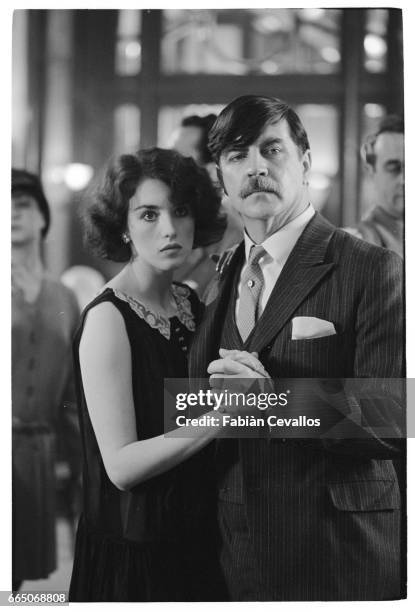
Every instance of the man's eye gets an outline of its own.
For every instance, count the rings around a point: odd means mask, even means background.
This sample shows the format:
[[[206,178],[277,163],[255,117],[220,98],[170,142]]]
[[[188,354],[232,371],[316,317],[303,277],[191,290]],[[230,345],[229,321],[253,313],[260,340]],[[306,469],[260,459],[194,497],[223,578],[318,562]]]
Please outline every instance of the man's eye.
[[[151,210],[146,210],[148,211],[144,211],[141,216],[141,219],[143,219],[146,221],[154,221],[157,217],[157,216],[156,212]]]
[[[28,200],[23,200],[14,204],[15,209],[20,210],[29,209],[31,206],[31,202]]]
[[[386,168],[388,172],[394,175],[397,175],[401,173],[402,171],[402,165],[400,164],[388,164]]]
[[[279,147],[275,146],[271,147],[266,150],[266,153],[272,155],[277,154],[281,152],[281,149]]]
[[[183,205],[175,208],[175,215],[178,217],[185,217],[189,215],[190,214],[190,210],[188,206],[184,205]]]
[[[237,152],[230,154],[228,158],[228,161],[233,162],[239,161],[243,159],[245,157],[245,153],[241,152]]]

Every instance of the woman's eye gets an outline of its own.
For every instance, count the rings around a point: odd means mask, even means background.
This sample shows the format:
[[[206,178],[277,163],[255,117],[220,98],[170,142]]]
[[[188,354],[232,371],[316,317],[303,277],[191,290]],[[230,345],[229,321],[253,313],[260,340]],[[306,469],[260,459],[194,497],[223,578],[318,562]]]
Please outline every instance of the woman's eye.
[[[141,218],[145,220],[146,221],[154,221],[157,217],[156,211],[148,210],[142,213]]]
[[[190,213],[189,207],[187,206],[179,206],[175,208],[175,215],[178,217],[185,217],[189,215]]]

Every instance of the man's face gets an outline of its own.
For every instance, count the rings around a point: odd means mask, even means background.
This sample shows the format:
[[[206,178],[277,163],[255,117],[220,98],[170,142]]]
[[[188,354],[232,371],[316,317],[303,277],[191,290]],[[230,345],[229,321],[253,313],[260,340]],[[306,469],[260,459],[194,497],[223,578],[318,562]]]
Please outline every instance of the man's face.
[[[386,132],[379,135],[374,146],[374,150],[376,157],[375,167],[370,169],[373,180],[376,197],[376,203],[394,216],[401,217],[403,213],[404,205],[404,138],[403,134]]]
[[[266,234],[270,235],[300,213],[308,203],[307,178],[311,165],[310,151],[302,153],[292,139],[286,119],[267,125],[254,143],[244,148],[234,147],[224,151],[220,158],[220,167],[224,186],[231,203],[241,214],[249,234],[250,226],[262,221],[266,228]]]
[[[12,196],[12,209],[11,207],[12,217],[11,232],[12,244],[19,245],[28,243],[39,240],[41,236],[41,232],[45,225],[44,219],[39,209],[36,199],[32,196],[24,192],[15,192]]]

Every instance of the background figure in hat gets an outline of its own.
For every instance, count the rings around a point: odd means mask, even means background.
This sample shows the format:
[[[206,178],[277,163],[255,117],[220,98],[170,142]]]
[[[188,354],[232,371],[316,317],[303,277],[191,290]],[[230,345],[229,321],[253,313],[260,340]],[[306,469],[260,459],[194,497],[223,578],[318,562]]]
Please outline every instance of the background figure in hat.
[[[50,219],[49,207],[38,177],[24,170],[12,169],[12,176],[12,380],[12,481],[13,511],[12,516],[13,590],[17,590],[23,581],[46,578],[56,567],[55,520],[55,503],[56,483],[54,474],[58,439],[62,455],[68,462],[75,482],[77,476],[78,436],[71,376],[72,371],[71,342],[79,314],[76,299],[72,292],[46,273],[42,259],[42,245],[49,229]]]

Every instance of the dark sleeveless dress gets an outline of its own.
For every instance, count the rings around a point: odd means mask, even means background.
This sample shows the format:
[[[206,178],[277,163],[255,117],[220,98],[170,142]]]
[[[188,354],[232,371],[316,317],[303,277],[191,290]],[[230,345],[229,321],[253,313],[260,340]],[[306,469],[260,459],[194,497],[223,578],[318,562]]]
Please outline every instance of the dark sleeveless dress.
[[[97,304],[108,301],[118,309],[124,320],[132,354],[132,380],[138,440],[147,439],[164,433],[163,398],[163,378],[187,378],[187,349],[201,310],[197,297],[186,285],[174,284],[174,292],[179,309],[178,316],[163,322],[137,302],[108,288],[85,308],[74,343],[75,366],[84,458],[83,481],[83,510],[78,529],[73,570],[69,594],[70,601],[210,601],[227,599],[217,558],[216,510],[214,506],[214,485],[210,446],[176,467],[125,492],[117,489],[106,474],[88,412],[82,387],[78,349],[87,312]]]

